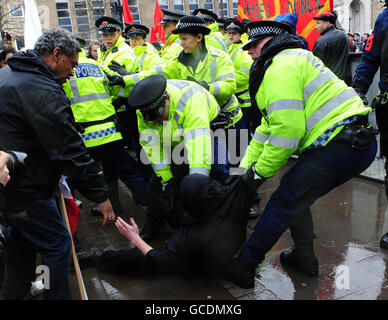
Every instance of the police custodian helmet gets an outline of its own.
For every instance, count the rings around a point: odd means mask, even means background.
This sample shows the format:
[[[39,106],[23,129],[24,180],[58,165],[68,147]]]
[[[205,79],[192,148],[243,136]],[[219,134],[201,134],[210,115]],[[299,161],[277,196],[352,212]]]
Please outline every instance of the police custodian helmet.
[[[155,121],[161,117],[164,111],[167,94],[166,85],[167,87],[167,81],[164,75],[151,75],[140,81],[134,86],[130,95],[128,99],[128,104],[130,108],[135,110],[140,109],[141,112],[145,121]]]

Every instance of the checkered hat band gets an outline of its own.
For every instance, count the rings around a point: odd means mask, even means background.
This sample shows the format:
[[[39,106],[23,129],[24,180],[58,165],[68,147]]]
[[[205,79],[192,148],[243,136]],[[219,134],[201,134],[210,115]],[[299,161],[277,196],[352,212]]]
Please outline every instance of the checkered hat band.
[[[159,106],[159,105],[167,95],[167,89],[160,98],[155,101],[155,102],[150,105],[140,109],[143,111],[147,111],[152,110]]]
[[[176,16],[173,16],[171,15],[166,14],[163,16],[163,20],[172,20],[179,21],[180,17]]]
[[[100,25],[100,29],[105,28],[114,28],[121,29],[121,26],[120,26],[116,24],[108,23],[109,24],[104,25],[106,26]]]
[[[178,29],[189,27],[206,27],[206,25],[202,23],[189,23],[191,22],[183,23],[179,22],[177,26]]]
[[[260,27],[252,28],[250,31],[250,37],[254,37],[258,35],[271,34],[279,34],[284,31],[282,28],[274,26],[264,26]]]
[[[215,20],[214,17],[213,17],[210,15],[201,13],[200,16],[201,17],[204,19],[213,20]]]

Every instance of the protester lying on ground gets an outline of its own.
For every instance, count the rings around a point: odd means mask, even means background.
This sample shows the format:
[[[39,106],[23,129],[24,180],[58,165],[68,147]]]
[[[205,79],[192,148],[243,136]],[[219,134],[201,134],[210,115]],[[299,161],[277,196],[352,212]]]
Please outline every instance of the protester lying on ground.
[[[94,266],[101,271],[116,273],[143,272],[158,272],[180,274],[202,271],[207,273],[221,268],[225,260],[232,258],[245,240],[247,219],[253,193],[246,185],[245,181],[236,177],[226,185],[222,185],[214,179],[200,174],[192,174],[184,177],[180,187],[181,196],[185,210],[185,220],[182,227],[175,232],[165,248],[153,248],[139,236],[139,231],[134,218],[130,219],[129,224],[119,217],[115,223],[118,231],[133,244],[136,248],[113,251],[106,251],[96,248],[78,254],[79,264],[84,268]]]

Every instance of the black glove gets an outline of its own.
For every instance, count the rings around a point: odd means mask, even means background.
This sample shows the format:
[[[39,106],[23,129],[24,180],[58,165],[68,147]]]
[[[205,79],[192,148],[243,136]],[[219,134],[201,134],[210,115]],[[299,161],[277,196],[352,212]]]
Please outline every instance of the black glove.
[[[187,80],[195,82],[200,85],[207,90],[209,90],[209,84],[204,80],[201,81],[197,80],[194,78],[190,76],[189,76],[185,79]]]
[[[107,74],[107,77],[109,81],[109,86],[114,86],[119,85],[123,87],[125,87],[125,83],[122,76],[116,75],[111,75]]]
[[[261,184],[267,179],[263,177],[258,174],[255,170],[255,168],[256,162],[254,162],[244,175],[241,176],[241,181],[245,184],[246,184],[248,188],[252,191],[256,193]]]
[[[109,66],[108,64],[108,68],[113,71],[118,73],[122,76],[130,75],[131,73],[126,70],[124,66],[120,65],[120,64],[113,60]]]
[[[368,105],[369,103],[366,97],[364,91],[359,88],[355,87],[354,89],[357,93],[361,99],[363,101],[364,105]]]
[[[174,179],[170,179],[170,180],[162,184],[162,191],[160,195],[160,204],[163,211],[168,212],[172,212],[174,208],[174,203],[177,191],[177,185]]]

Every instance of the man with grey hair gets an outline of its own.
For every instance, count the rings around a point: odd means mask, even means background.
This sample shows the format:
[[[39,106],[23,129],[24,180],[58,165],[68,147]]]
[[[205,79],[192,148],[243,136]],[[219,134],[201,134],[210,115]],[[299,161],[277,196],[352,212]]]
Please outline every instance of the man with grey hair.
[[[19,170],[5,188],[5,204],[4,217],[9,227],[7,249],[7,266],[8,272],[3,293],[4,299],[22,299],[29,296],[31,282],[35,280],[36,264],[36,253],[40,252],[42,259],[44,284],[46,289],[44,293],[44,299],[71,299],[68,278],[71,253],[71,237],[64,224],[54,199],[54,193],[62,174],[71,178],[76,188],[87,198],[96,202],[104,218],[103,226],[108,226],[116,219],[108,198],[106,185],[78,133],[70,107],[70,102],[63,90],[62,84],[73,75],[73,69],[78,63],[79,44],[68,31],[61,29],[54,29],[44,33],[37,41],[33,50],[17,53],[9,59],[8,66],[0,69],[0,149],[20,151],[27,154],[24,167]]]

